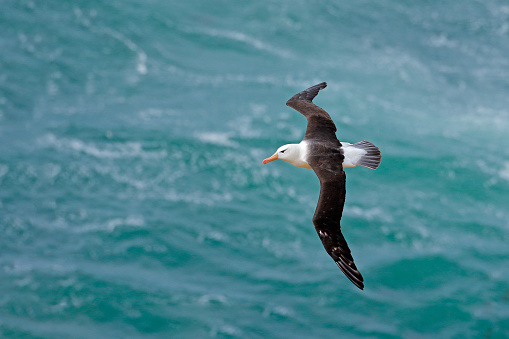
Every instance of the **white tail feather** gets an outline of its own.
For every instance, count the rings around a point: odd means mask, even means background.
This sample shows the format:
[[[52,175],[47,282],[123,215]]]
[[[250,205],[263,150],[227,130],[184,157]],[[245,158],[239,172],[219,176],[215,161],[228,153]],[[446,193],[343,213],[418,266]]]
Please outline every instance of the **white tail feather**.
[[[353,147],[364,150],[367,152],[358,160],[356,165],[362,166],[371,169],[375,170],[380,165],[381,159],[381,154],[379,148],[370,142],[364,140],[351,145]]]

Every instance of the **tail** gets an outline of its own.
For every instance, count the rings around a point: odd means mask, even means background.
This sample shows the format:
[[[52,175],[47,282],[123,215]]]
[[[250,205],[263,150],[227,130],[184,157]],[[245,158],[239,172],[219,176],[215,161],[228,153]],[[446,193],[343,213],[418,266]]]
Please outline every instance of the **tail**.
[[[366,152],[357,163],[357,165],[365,167],[373,170],[377,169],[380,164],[381,160],[381,154],[379,148],[370,142],[363,140],[350,146],[360,149],[365,150]]]

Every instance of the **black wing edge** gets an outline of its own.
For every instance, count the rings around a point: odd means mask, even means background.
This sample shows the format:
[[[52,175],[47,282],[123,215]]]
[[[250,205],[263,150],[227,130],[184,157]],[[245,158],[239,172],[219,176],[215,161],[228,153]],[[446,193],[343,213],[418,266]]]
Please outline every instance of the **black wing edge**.
[[[364,288],[364,280],[361,274],[358,270],[353,262],[353,261],[350,263],[346,263],[342,260],[338,260],[340,261],[336,261],[336,264],[352,283],[360,289],[363,290]]]
[[[286,104],[287,105],[291,107],[290,103],[293,101],[300,100],[306,100],[312,102],[312,101],[317,95],[319,91],[325,88],[326,88],[327,84],[326,82],[322,82],[307,89],[299,93],[298,93],[288,100]]]
[[[327,232],[322,231],[317,228],[317,232],[327,253],[331,256],[341,270],[352,283],[360,289],[364,290],[364,280],[361,274],[355,264],[351,252],[345,239],[341,232],[334,234],[331,235]]]

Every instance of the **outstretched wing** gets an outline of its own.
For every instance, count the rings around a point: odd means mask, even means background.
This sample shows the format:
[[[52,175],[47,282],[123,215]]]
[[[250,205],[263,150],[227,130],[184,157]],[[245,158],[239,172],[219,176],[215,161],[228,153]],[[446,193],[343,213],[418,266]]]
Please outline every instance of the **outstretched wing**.
[[[320,180],[320,193],[318,202],[313,219],[313,223],[325,249],[345,275],[360,289],[364,288],[363,278],[356,266],[347,243],[341,231],[340,220],[341,220],[346,194],[346,176],[342,166],[343,159],[344,157],[339,149],[330,149],[324,145],[316,144],[312,152],[312,156],[308,158],[308,162]]]
[[[286,104],[304,115],[307,119],[307,127],[304,139],[313,140],[309,145],[310,149],[307,161],[310,165],[320,180],[320,195],[313,219],[313,223],[325,249],[345,275],[360,289],[364,289],[363,277],[357,269],[347,243],[341,231],[340,221],[342,216],[346,193],[346,176],[342,166],[344,158],[341,149],[341,145],[336,136],[336,127],[328,113],[312,102],[320,90],[328,85],[324,82],[307,89],[293,96]]]
[[[310,139],[327,140],[336,139],[336,126],[327,112],[321,108],[315,105],[312,101],[319,91],[328,85],[324,82],[313,86],[295,95],[287,101],[286,105],[296,110],[302,114],[307,118],[307,127],[305,136],[303,140]]]

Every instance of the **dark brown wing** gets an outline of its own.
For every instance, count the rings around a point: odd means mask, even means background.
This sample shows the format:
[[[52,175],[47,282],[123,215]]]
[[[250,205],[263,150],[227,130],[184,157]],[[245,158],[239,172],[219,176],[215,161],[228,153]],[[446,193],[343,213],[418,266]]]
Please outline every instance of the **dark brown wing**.
[[[307,118],[307,127],[304,139],[331,140],[336,138],[335,131],[336,133],[336,127],[328,113],[321,108],[317,106],[312,102],[313,98],[317,95],[320,90],[325,88],[328,85],[324,82],[307,89],[295,95],[287,101],[286,105],[293,108],[302,114]]]
[[[329,143],[314,143],[310,152],[312,156],[308,157],[308,162],[320,180],[320,193],[318,202],[313,219],[313,223],[325,249],[345,275],[360,289],[364,289],[363,278],[355,264],[347,243],[341,231],[340,220],[341,220],[346,194],[346,176],[342,166],[344,156],[339,148],[331,147]]]

